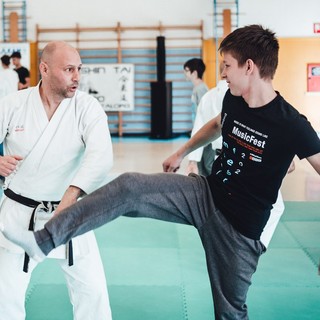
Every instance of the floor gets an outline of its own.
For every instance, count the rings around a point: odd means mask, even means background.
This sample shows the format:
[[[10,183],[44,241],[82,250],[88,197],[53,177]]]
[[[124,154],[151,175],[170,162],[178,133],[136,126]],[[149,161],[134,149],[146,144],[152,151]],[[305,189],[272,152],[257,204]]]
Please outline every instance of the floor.
[[[213,307],[203,251],[196,232],[192,227],[145,219],[133,219],[122,217],[96,230],[96,234],[105,268],[114,320],[181,320],[205,320],[213,319]],[[320,179],[305,161],[296,160],[296,170],[285,179],[282,189],[286,209],[272,240],[267,253],[263,255],[249,291],[248,302],[250,319],[259,320],[287,320],[320,319],[320,278],[317,273],[317,266],[320,256]],[[28,320],[72,320],[72,311],[63,277],[53,260],[49,259],[38,266],[33,275],[27,294],[26,307]],[[113,138],[115,158],[115,164],[110,176],[110,180],[125,171],[139,171],[149,173],[161,171],[161,162],[181,145],[187,138],[179,137],[168,141],[152,140],[145,138]],[[179,172],[184,173],[186,161]]]

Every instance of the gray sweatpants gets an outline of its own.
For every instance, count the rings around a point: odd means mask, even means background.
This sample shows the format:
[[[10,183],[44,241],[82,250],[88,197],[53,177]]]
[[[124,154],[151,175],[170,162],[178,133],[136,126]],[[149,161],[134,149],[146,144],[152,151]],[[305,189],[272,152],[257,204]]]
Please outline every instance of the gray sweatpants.
[[[216,319],[248,319],[246,300],[247,291],[251,283],[251,278],[256,269],[259,257],[264,251],[264,247],[261,242],[246,238],[234,229],[215,206],[208,183],[204,177],[193,174],[186,176],[168,173],[151,174],[125,173],[119,177],[65,210],[48,222],[42,230],[35,232],[36,240],[42,250],[46,254],[59,245],[68,242],[71,238],[96,228],[122,215],[133,217],[147,217],[172,222],[192,225],[197,228],[204,247],[213,296]]]

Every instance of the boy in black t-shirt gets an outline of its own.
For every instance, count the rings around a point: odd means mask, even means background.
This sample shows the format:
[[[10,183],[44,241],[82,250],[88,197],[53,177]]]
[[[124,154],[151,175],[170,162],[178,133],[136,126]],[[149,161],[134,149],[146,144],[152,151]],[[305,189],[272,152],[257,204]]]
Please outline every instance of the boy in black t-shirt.
[[[294,156],[307,159],[320,175],[320,140],[307,119],[284,100],[273,88],[272,81],[277,67],[279,45],[274,33],[257,25],[250,25],[236,30],[230,34],[221,42],[220,49],[224,65],[222,76],[230,85],[225,97],[221,114],[210,121],[176,152],[163,162],[163,170],[167,173],[148,175],[136,173],[126,173],[58,214],[45,225],[45,229],[34,232],[1,228],[5,236],[22,247],[33,258],[41,260],[54,248],[69,241],[73,237],[98,227],[122,215],[133,217],[146,217],[196,226],[206,254],[207,265],[214,301],[215,319],[248,319],[246,299],[252,276],[256,269],[260,255],[266,250],[260,240],[260,236],[267,221],[282,181]],[[185,156],[192,151],[211,142],[222,134],[223,140],[222,152],[214,164],[213,173],[207,178],[193,174],[186,176],[175,174]]]

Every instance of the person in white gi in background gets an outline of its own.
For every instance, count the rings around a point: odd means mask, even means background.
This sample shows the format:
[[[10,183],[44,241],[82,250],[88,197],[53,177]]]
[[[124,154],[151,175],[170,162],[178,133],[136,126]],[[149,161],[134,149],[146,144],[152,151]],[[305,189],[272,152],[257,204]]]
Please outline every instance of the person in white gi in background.
[[[35,230],[54,214],[58,214],[63,209],[76,202],[81,195],[90,193],[104,184],[107,174],[113,164],[113,151],[106,116],[97,100],[88,94],[78,90],[82,62],[77,51],[65,42],[56,41],[50,43],[44,48],[39,67],[42,79],[37,86],[17,92],[2,99],[0,103],[0,142],[4,142],[5,154],[0,160],[0,175],[5,176],[4,193],[0,210],[0,221],[5,220],[7,224],[16,225],[28,229],[32,213],[35,208]],[[70,260],[66,259],[66,247],[59,247],[51,256],[56,258],[65,275],[75,320],[106,320],[112,319],[104,271],[95,237],[92,231],[72,240],[73,257],[69,254]],[[0,318],[7,320],[25,320],[25,296],[32,272],[37,263],[32,258],[26,266],[27,260],[21,248],[8,241],[0,234]],[[24,265],[28,272],[23,271]]]
[[[228,88],[227,82],[223,79],[218,81],[217,86],[211,89],[202,97],[198,106],[194,125],[191,136],[195,135],[197,131],[203,127],[206,123],[221,113],[222,107],[223,99]],[[220,137],[215,140],[209,145],[205,147],[201,147],[195,150],[188,155],[188,165],[186,169],[187,174],[193,173],[207,176],[211,174],[212,165],[217,155],[216,150],[222,148],[222,138]],[[271,211],[269,219],[261,235],[261,241],[267,249],[285,208],[281,192],[279,191],[277,200]],[[295,168],[294,163],[293,161],[287,173],[291,173]],[[223,68],[223,64],[219,65],[221,75]],[[208,152],[208,148],[212,148],[213,152]]]
[[[205,124],[210,120],[217,116],[221,112],[223,99],[225,94],[228,89],[228,85],[226,81],[222,79],[218,81],[217,86],[209,90],[201,99],[198,106],[195,119],[194,124],[191,135],[192,136]],[[188,156],[188,161],[187,174],[192,172],[198,174],[206,176],[210,175],[212,170],[212,165],[217,155],[217,150],[221,150],[222,144],[222,138],[220,137],[208,145],[204,147],[199,148],[192,152]],[[224,65],[220,64],[220,74],[221,74],[223,66]]]
[[[11,93],[18,91],[18,87],[19,79],[17,72],[10,68],[10,57],[7,55],[3,55],[1,58],[1,62],[3,70],[1,70],[0,75],[0,98],[1,98]]]
[[[17,72],[10,68],[10,57],[7,55],[3,55],[1,58],[2,71],[1,69],[0,74],[0,98],[4,97],[9,94],[18,91],[19,78]],[[0,147],[0,156],[4,155],[3,154],[3,145],[1,142]],[[0,176],[0,181],[3,182],[4,178],[4,177]]]

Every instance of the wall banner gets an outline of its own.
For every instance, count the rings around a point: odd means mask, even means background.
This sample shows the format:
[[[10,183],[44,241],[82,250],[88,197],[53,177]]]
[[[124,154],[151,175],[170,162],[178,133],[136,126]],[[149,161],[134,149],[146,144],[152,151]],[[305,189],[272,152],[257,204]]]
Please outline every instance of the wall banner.
[[[132,111],[134,108],[134,64],[83,64],[81,71],[81,77],[79,89],[93,95],[100,103],[105,111]]]

